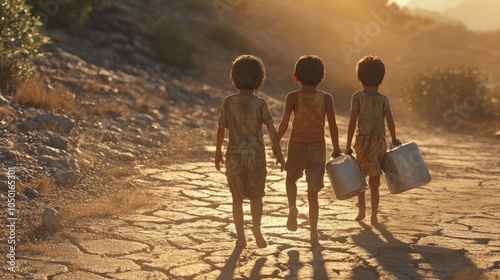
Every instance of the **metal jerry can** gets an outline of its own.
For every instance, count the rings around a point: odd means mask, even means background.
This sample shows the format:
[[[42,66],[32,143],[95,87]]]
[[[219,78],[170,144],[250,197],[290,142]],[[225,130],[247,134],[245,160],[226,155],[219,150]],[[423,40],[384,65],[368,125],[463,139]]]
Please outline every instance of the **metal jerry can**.
[[[366,191],[367,187],[366,180],[357,160],[351,155],[342,155],[338,157],[332,158],[326,163],[326,170],[337,199],[342,200],[351,198],[361,193]]]
[[[431,181],[431,177],[422,155],[416,143],[410,142],[411,143],[406,143],[392,149],[386,153],[383,161],[382,168],[383,169],[390,193],[395,194],[401,193],[408,190],[419,187],[428,183]]]

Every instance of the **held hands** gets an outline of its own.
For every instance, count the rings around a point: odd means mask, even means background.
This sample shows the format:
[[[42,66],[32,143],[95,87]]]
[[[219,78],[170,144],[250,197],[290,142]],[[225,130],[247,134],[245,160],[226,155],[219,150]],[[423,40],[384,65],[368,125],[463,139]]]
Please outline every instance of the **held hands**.
[[[225,163],[224,162],[222,151],[216,151],[215,158],[215,166],[218,171],[222,170],[221,169],[221,164]]]
[[[278,152],[278,149],[274,146],[276,145],[272,145],[272,151],[274,156],[276,156],[276,165],[280,165],[281,172],[283,171],[285,166],[285,162],[284,157],[280,149]]]
[[[280,151],[276,156],[276,165],[280,164],[280,169],[282,173],[285,167],[285,160],[283,155]],[[274,151],[273,152],[274,154]]]

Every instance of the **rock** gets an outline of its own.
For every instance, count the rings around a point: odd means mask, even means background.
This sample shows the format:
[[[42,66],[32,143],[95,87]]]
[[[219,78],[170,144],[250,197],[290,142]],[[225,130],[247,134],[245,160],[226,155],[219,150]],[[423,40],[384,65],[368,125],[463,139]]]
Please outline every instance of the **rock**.
[[[136,158],[132,153],[124,152],[120,152],[115,150],[111,150],[109,156],[113,159],[122,161],[127,162],[133,162]]]
[[[165,143],[170,141],[170,137],[168,133],[164,131],[161,131],[154,135],[153,139],[161,143]]]
[[[78,165],[75,159],[69,158],[56,158],[51,156],[45,155],[40,155],[38,158],[38,162],[43,165],[63,169],[78,169]]]
[[[33,108],[28,108],[24,110],[24,114],[25,114],[27,118],[32,119],[36,119],[36,118],[38,115],[37,109]]]
[[[24,187],[24,192],[27,197],[32,198],[39,198],[43,197],[38,193],[39,192],[29,187]]]
[[[103,135],[102,140],[106,142],[118,143],[119,141],[118,137],[113,133],[108,131],[106,131]]]
[[[80,179],[80,173],[79,171],[71,170],[59,170],[55,172],[54,172],[53,176],[56,180],[56,184],[61,185],[73,185],[77,184]]]
[[[39,145],[37,149],[40,154],[45,155],[51,156],[54,157],[58,157],[61,155],[61,151],[55,148],[43,145]]]
[[[188,121],[184,123],[185,126],[191,128],[200,128],[200,127],[196,122],[192,121]]]
[[[0,96],[0,107],[9,104],[9,102],[6,98],[1,95]]]
[[[50,132],[48,138],[47,142],[46,140],[46,145],[62,150],[64,150],[66,151],[68,147],[68,140],[67,140],[63,137],[55,133]]]
[[[31,151],[31,146],[24,142],[20,142],[15,144],[15,148],[20,152],[25,153],[27,153]]]
[[[43,225],[49,228],[50,229],[57,229],[61,227],[62,225],[62,217],[58,212],[57,210],[50,208],[46,208],[43,213],[42,217]]]
[[[110,34],[112,42],[123,43],[127,43],[129,42],[129,38],[121,33],[115,32]]]
[[[0,147],[0,158],[5,159],[11,159],[16,157],[16,153],[11,150],[11,149],[3,147]]]
[[[43,115],[38,115],[36,119],[40,123],[49,125],[53,125],[56,127],[54,127],[56,131],[62,131],[66,133],[69,133],[75,126],[75,122],[71,119],[65,116],[56,114],[45,114]]]
[[[19,127],[21,131],[26,132],[38,130],[41,124],[38,122],[30,120],[28,120],[24,122]]]

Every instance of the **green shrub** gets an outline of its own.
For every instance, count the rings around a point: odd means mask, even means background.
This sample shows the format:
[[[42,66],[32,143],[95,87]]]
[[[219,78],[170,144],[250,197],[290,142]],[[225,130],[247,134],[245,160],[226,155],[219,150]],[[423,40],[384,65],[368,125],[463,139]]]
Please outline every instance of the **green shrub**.
[[[195,48],[194,44],[187,39],[180,28],[172,21],[165,19],[161,19],[154,25],[154,36],[152,39],[152,45],[162,62],[166,64],[184,69],[190,68],[194,66],[193,55]]]
[[[251,43],[248,39],[237,32],[229,25],[225,23],[221,22],[222,23],[217,23],[211,26],[210,31],[209,29],[208,37],[215,42],[228,49],[243,52],[249,51],[251,47]]]
[[[489,109],[495,101],[490,91],[487,87],[487,79],[478,69],[470,67],[460,67],[458,68],[437,68],[432,71],[418,74],[409,87],[405,89],[406,100],[408,101],[409,109],[425,119],[451,125],[456,129],[464,119],[479,119],[491,117],[494,113]]]
[[[48,42],[48,38],[39,33],[40,22],[32,17],[24,0],[3,0],[0,7],[0,89],[3,89],[10,85],[16,80],[21,80],[31,75],[34,71],[31,60],[34,57],[42,54],[41,46]]]
[[[48,26],[53,26],[68,27],[70,28],[82,25],[90,16],[93,11],[104,4],[108,0],[71,0],[66,3],[60,4],[55,0],[51,1],[28,0],[28,3],[33,7],[32,11],[34,15],[40,16],[42,20],[47,22]]]

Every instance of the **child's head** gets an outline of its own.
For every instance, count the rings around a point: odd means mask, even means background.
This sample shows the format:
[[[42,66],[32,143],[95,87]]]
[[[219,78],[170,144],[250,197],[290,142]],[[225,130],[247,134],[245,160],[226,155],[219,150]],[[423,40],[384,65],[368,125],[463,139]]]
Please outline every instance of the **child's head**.
[[[230,77],[233,84],[238,90],[258,90],[262,85],[265,79],[266,74],[266,70],[263,61],[259,57],[252,55],[241,55],[236,58],[233,62],[233,64]]]
[[[385,66],[382,60],[378,57],[370,55],[364,57],[357,63],[356,67],[356,71],[358,79],[363,85],[367,87],[374,86],[379,86],[382,82],[384,78],[385,74]]]
[[[304,85],[311,86],[315,87],[319,85],[325,76],[326,72],[325,71],[325,67],[322,61],[318,56],[312,55],[304,55],[299,58],[295,65],[294,75],[296,80]]]

